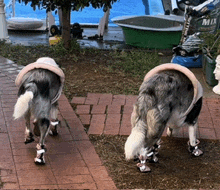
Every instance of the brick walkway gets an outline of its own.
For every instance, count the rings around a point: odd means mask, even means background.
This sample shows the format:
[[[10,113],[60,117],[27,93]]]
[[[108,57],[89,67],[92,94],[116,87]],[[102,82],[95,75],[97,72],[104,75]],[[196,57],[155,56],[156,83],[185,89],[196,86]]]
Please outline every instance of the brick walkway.
[[[129,135],[131,130],[130,118],[134,103],[137,97],[138,96],[124,95],[98,94],[88,93],[87,97],[73,97],[71,102],[76,108],[76,112],[82,123],[88,127],[89,127],[88,133],[98,135],[102,134],[121,135]],[[203,105],[199,118],[198,138],[203,139],[220,139],[220,127],[218,122],[220,122],[220,99],[216,98],[204,98]],[[183,128],[176,135],[175,133],[173,137],[188,138],[188,128]],[[165,129],[163,136],[166,136],[166,131]]]
[[[14,84],[15,78],[19,71],[22,67],[15,64],[7,59],[0,57],[0,153],[0,188],[9,189],[115,189],[116,187],[102,163],[88,137],[83,126],[89,127],[88,134],[94,134],[129,135],[130,131],[130,117],[132,110],[132,106],[137,97],[133,96],[105,94],[98,94],[88,93],[87,97],[74,97],[71,102],[76,108],[74,112],[66,97],[62,95],[59,101],[59,117],[61,124],[59,131],[59,136],[55,137],[48,136],[46,141],[47,149],[45,166],[35,166],[34,159],[36,153],[35,148],[37,141],[27,145],[24,144],[24,134],[25,124],[23,118],[15,122],[12,118],[13,108],[17,99],[17,89]],[[204,98],[203,107],[199,119],[199,139],[220,139],[220,128],[218,124],[220,121],[220,99],[216,98]],[[188,137],[186,129],[182,129],[175,137]]]
[[[66,97],[63,94],[59,100],[59,118],[61,122],[61,126],[58,130],[60,134],[56,137],[52,137],[48,136],[46,140],[47,151],[46,156],[46,166],[38,166],[34,164],[34,159],[36,155],[35,145],[38,141],[25,145],[24,142],[24,137],[25,123],[23,119],[16,121],[12,120],[13,108],[17,99],[17,89],[14,84],[15,78],[19,71],[22,67],[18,66],[12,62],[4,58],[0,57],[0,140],[0,188],[7,189],[116,189],[115,185],[111,178],[110,178],[106,169],[103,165],[87,135],[81,122],[73,110]]]

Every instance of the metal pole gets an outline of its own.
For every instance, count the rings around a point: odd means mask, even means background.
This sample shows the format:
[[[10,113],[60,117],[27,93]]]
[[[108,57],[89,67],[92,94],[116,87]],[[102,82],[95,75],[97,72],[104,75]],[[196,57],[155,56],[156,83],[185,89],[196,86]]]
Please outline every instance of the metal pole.
[[[12,17],[15,17],[15,2],[16,4],[15,0],[12,0]]]
[[[8,31],[7,28],[7,24],[6,20],[5,13],[4,9],[5,5],[3,1],[4,0],[0,0],[0,41],[4,40],[9,41]]]

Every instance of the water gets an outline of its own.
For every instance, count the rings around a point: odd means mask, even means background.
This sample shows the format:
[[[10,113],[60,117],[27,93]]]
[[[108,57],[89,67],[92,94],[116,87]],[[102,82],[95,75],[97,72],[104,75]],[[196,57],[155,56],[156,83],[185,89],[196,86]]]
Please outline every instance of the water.
[[[113,26],[116,26],[112,23],[111,19],[118,16],[131,15],[144,15],[145,13],[145,7],[143,4],[142,0],[121,0],[115,3],[114,3],[110,12],[109,20],[109,24]],[[87,7],[80,11],[75,11],[71,12],[71,23],[76,23],[74,22],[83,23],[88,23],[95,24],[99,23],[100,18],[104,15],[104,13],[102,9],[95,9],[92,7]],[[28,17],[41,19],[45,19],[46,17],[46,10],[44,9],[40,10],[37,8],[34,12],[30,4],[30,3],[26,5],[24,3],[20,3],[16,2],[15,7],[15,16],[18,17]],[[6,18],[9,18],[12,13],[12,8],[7,7],[8,3],[9,5],[9,0],[3,0],[6,5]],[[58,15],[54,12],[52,13],[55,18],[56,24],[59,24],[59,20]]]

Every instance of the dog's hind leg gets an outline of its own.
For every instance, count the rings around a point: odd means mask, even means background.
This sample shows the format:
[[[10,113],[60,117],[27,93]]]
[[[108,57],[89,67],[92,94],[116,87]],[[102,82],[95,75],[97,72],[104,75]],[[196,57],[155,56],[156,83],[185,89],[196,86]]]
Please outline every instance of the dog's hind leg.
[[[198,116],[200,112],[202,105],[202,98],[200,98],[196,103],[193,108],[187,116],[186,115],[185,123],[187,123],[189,128],[189,151],[195,156],[199,156],[203,154],[203,152],[199,149],[198,148],[199,140],[196,139],[197,130],[198,126]]]
[[[51,123],[50,121],[51,127],[49,133],[49,135],[54,136],[58,135],[57,127],[59,123],[58,116],[58,102],[56,102],[52,105],[51,110]]]
[[[40,138],[39,145],[38,143],[36,147],[37,149],[37,155],[35,159],[35,163],[38,164],[45,164],[45,160],[44,155],[46,151],[45,144],[45,139],[48,133],[49,129],[50,122],[49,119],[45,118],[41,119],[40,118],[37,122],[39,126],[40,130]]]
[[[28,111],[27,112],[24,117],[25,117],[25,122],[26,126],[25,133],[25,144],[26,144],[30,143],[34,141],[33,135],[31,130],[30,121],[30,117],[31,115],[30,110]]]
[[[203,154],[203,152],[198,148],[198,144],[200,143],[198,139],[196,138],[197,124],[197,123],[193,125],[190,125],[189,128],[189,143],[188,141],[189,149],[188,147],[189,152],[190,152],[195,156],[199,156]]]

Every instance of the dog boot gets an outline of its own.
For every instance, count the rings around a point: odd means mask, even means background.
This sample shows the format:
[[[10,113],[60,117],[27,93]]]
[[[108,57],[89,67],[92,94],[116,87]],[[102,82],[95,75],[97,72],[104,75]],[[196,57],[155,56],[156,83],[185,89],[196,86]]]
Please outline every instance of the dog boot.
[[[30,131],[29,134],[28,133],[25,137],[25,142],[23,143],[27,144],[30,143],[34,141],[33,135]]]
[[[53,136],[57,136],[58,135],[57,126],[59,125],[59,121],[57,119],[56,121],[52,121],[50,122],[51,126],[50,130],[49,131],[49,135]]]
[[[143,156],[141,156],[139,157],[140,163],[137,164],[137,166],[140,170],[140,171],[144,173],[145,172],[150,172],[151,170],[146,164],[146,158],[145,160]]]
[[[195,156],[199,156],[203,154],[203,152],[198,148],[198,144],[201,142],[197,139],[196,141],[196,145],[195,146],[191,146],[189,141],[188,140],[188,144],[189,148],[188,146],[189,153],[190,152]]]
[[[35,164],[44,165],[45,164],[45,160],[44,155],[46,151],[45,145],[36,144],[38,145],[36,147],[37,151],[37,155],[35,159],[34,158]]]

